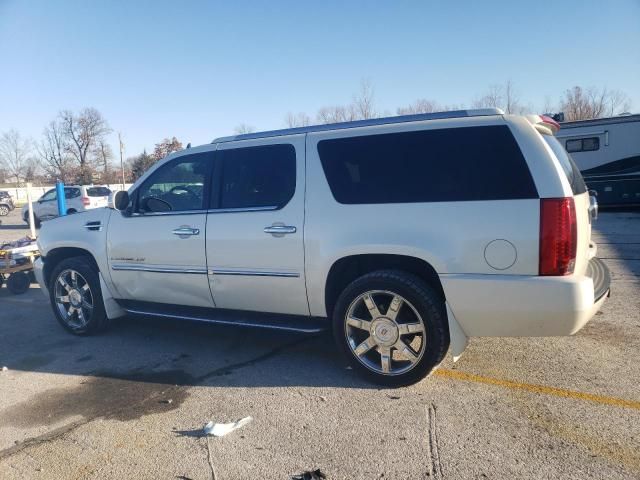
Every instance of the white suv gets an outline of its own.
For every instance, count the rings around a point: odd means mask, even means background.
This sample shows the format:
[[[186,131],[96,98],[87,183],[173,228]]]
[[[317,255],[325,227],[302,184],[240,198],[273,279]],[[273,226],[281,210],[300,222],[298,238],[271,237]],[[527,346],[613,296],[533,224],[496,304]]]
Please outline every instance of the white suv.
[[[332,328],[336,343],[356,369],[376,382],[394,386],[414,383],[429,373],[443,358],[449,347],[457,359],[472,336],[543,336],[575,334],[596,312],[609,292],[609,275],[591,240],[591,219],[596,214],[579,171],[553,135],[558,126],[547,117],[507,115],[496,109],[405,116],[217,138],[211,144],[176,152],[157,164],[126,192],[117,192],[109,208],[47,222],[38,240],[42,258],[36,265],[36,276],[62,326],[80,336],[101,330],[114,317],[130,314],[309,332]]]
[[[102,186],[64,186],[67,214],[71,214],[95,208],[104,207],[108,206],[108,199],[111,191],[108,187]],[[40,226],[41,222],[58,216],[57,193],[55,187],[44,193],[37,201],[33,202],[34,218],[36,226]],[[22,209],[22,218],[27,224],[29,220],[28,205],[24,205]]]

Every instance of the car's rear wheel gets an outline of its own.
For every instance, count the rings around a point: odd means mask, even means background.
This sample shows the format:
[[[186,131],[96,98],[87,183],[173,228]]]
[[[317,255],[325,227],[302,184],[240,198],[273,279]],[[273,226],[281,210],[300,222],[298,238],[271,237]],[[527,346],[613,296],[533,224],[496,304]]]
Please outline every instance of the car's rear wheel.
[[[41,224],[41,222],[39,218],[34,214],[34,225],[36,228],[40,228]],[[23,216],[24,223],[25,222],[28,226],[29,222],[29,215],[28,211],[26,211]]]
[[[8,206],[4,205],[0,205],[0,216],[7,216],[10,212],[10,210]]]
[[[108,323],[104,307],[98,274],[91,262],[85,257],[73,257],[61,261],[54,269],[51,275],[49,285],[50,301],[57,319],[64,328],[77,335],[87,335],[96,333],[104,329]]]
[[[370,273],[359,278],[349,285],[340,296],[334,310],[333,319],[334,334],[337,344],[353,367],[370,380],[388,386],[400,386],[412,384],[424,378],[444,357],[449,345],[449,338],[444,301],[432,288],[416,276],[400,271],[384,270]]]

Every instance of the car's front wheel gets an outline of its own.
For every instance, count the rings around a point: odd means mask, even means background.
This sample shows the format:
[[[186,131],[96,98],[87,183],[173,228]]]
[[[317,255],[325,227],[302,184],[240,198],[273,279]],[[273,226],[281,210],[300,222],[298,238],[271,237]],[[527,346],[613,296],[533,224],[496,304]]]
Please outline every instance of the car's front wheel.
[[[7,216],[10,212],[10,210],[8,206],[4,205],[0,205],[0,216]]]
[[[104,307],[98,274],[95,268],[87,258],[82,256],[65,259],[55,266],[50,278],[49,287],[50,299],[56,318],[65,329],[77,335],[87,335],[99,332],[107,326],[108,320]]]
[[[350,284],[339,297],[333,315],[333,329],[336,342],[354,369],[372,381],[388,386],[400,386],[412,384],[424,378],[444,357],[449,345],[449,337],[444,300],[432,288],[419,278],[406,272],[390,270],[381,270],[364,275]]]

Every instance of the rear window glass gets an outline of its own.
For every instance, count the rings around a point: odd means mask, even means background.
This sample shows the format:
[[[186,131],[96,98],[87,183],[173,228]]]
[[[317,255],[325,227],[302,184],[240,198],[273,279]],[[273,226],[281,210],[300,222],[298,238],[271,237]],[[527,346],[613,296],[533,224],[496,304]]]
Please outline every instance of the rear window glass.
[[[553,151],[558,159],[571,187],[573,194],[576,195],[586,192],[587,188],[581,173],[574,161],[559,141],[554,136],[548,135],[541,135]]]
[[[342,204],[365,204],[488,200],[538,198],[537,191],[525,160],[508,126],[486,126],[428,130],[324,140],[318,143],[318,150],[325,174],[335,199]]]
[[[89,187],[88,186],[87,191],[88,196],[93,197],[109,196],[111,192],[110,188],[104,187]]]

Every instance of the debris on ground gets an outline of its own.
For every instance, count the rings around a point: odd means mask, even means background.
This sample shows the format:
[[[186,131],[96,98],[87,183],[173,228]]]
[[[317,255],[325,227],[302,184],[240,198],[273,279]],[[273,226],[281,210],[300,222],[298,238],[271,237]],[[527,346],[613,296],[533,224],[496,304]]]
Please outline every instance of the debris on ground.
[[[322,480],[327,478],[326,475],[319,469],[315,469],[317,470],[303,472],[302,474],[291,477],[291,480]]]
[[[237,422],[227,423],[215,423],[215,424],[211,421],[204,426],[203,430],[205,435],[211,435],[215,437],[221,437],[226,435],[231,432],[240,428],[251,422],[254,419],[250,416],[238,420]]]

